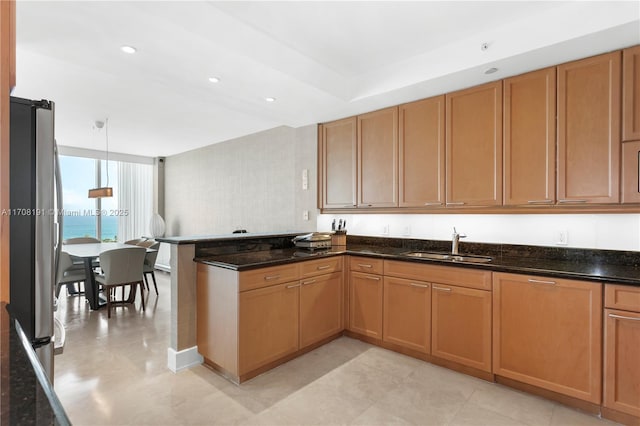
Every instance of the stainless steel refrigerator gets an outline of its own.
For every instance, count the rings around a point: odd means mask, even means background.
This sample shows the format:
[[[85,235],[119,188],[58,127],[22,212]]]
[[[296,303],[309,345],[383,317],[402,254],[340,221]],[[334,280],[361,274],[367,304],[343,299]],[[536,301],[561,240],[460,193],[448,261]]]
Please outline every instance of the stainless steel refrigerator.
[[[46,100],[36,101],[11,97],[10,106],[10,295],[8,309],[17,320],[31,342],[49,380],[53,384],[54,326],[54,303],[55,273],[61,245],[61,186],[56,144],[54,138],[54,103]]]

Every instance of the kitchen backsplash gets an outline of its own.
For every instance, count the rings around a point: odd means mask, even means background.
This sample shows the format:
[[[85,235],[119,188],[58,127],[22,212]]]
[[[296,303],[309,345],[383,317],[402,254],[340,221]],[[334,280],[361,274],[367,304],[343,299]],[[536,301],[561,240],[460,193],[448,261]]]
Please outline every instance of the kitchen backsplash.
[[[451,240],[454,226],[459,233],[466,235],[462,242],[516,244],[542,246],[623,250],[640,250],[640,214],[523,214],[519,215],[425,214],[342,214],[336,215],[325,214],[317,216],[317,231],[330,231],[333,219],[342,219],[348,222],[347,231],[350,235],[441,240]],[[560,244],[564,238],[565,244]]]

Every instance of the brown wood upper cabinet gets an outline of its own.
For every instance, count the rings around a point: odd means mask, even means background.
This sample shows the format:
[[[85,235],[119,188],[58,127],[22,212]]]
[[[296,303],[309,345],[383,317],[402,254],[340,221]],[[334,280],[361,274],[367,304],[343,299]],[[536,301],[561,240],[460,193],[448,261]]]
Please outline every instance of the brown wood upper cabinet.
[[[640,140],[640,45],[623,50],[623,83],[622,102],[623,108],[622,121],[623,141]]]
[[[445,140],[444,136],[445,114],[445,95],[405,104],[399,106],[399,207],[429,207],[444,206],[445,200]]]
[[[358,198],[357,203],[358,207],[397,207],[398,201],[398,107],[393,107],[357,116],[357,142]]]
[[[504,79],[504,205],[549,205],[555,203],[556,109],[556,68],[552,67],[510,78]]]
[[[446,205],[451,207],[460,206],[493,206],[502,204],[502,80],[468,89],[446,94]]]
[[[320,205],[324,208],[352,208],[356,206],[357,152],[357,144],[356,135],[357,127],[356,116],[345,119],[323,124],[320,130],[321,141],[320,154],[320,164],[322,188]]]
[[[619,199],[620,129],[621,52],[618,51],[565,64],[558,66],[558,203],[617,203]]]

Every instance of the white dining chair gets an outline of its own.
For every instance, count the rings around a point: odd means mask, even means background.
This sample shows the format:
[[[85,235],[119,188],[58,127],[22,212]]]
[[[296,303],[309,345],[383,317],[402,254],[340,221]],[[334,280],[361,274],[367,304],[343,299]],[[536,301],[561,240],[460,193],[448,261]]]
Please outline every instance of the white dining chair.
[[[111,250],[106,251],[100,254],[99,258],[103,273],[95,276],[96,282],[102,285],[107,301],[108,318],[111,318],[111,305],[121,305],[135,302],[136,289],[140,287],[142,311],[145,310],[144,296],[142,288],[143,284],[143,266],[145,257],[146,249],[134,246],[130,247]],[[120,300],[116,299],[116,290],[118,287],[122,288],[122,296]],[[125,300],[125,291],[126,287],[130,287],[128,296]]]
[[[77,291],[71,292],[69,290],[69,285],[73,285],[75,290],[75,285],[77,284],[84,283],[87,279],[84,267],[83,266],[79,267],[73,263],[71,256],[67,252],[61,251],[58,263],[58,267],[56,275],[56,283],[55,292],[56,298],[59,297],[62,285],[66,285],[69,293],[75,293],[80,294],[79,286]]]

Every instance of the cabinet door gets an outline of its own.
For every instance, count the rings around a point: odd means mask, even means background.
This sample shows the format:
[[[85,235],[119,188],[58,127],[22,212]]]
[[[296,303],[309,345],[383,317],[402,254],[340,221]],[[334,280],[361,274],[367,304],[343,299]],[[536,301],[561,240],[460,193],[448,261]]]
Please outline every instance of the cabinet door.
[[[338,333],[343,330],[342,323],[343,312],[342,299],[342,275],[339,271],[334,273],[301,280],[300,295],[300,347],[302,348]]]
[[[321,125],[322,141],[321,151],[322,189],[322,208],[352,208],[356,206],[356,182],[357,176],[356,172],[357,162],[356,149],[357,145],[356,134],[356,118],[353,117]]]
[[[408,207],[443,206],[445,201],[445,175],[444,102],[444,95],[399,106],[399,206]]]
[[[432,343],[431,351],[433,356],[449,360],[491,373],[491,292],[447,285],[432,283]]]
[[[640,141],[635,141],[633,142],[625,142],[622,146],[622,191],[622,203],[640,203]]]
[[[430,330],[431,324],[431,291],[428,283],[384,276],[383,307],[383,341],[396,344],[428,354],[430,352],[431,334]]]
[[[493,338],[494,374],[499,375],[597,404],[601,401],[602,292],[602,285],[597,283],[501,273],[494,273],[494,285],[493,296],[494,314],[493,321],[494,331]]]
[[[623,141],[640,140],[640,46],[636,46],[623,50],[623,83],[622,100],[623,110],[622,117]]]
[[[504,80],[504,205],[540,205],[553,204],[555,200],[556,104],[556,71],[554,67],[510,78]]]
[[[617,203],[619,199],[620,125],[620,90],[621,54],[619,51],[557,66],[558,68],[558,203]]]
[[[398,174],[397,169],[398,147],[398,107],[394,107],[358,116],[358,130],[357,134],[358,146],[358,174],[359,178],[358,193],[358,207],[394,207],[398,205]]]
[[[349,299],[349,329],[354,332],[379,339],[382,339],[382,320],[383,298],[383,284],[381,276],[356,272],[351,272],[349,286],[350,286]]]
[[[446,96],[446,206],[493,206],[502,204],[502,82],[499,81],[448,94]]]
[[[604,394],[603,403],[605,407],[640,417],[640,313],[605,309],[605,319],[604,382]]]
[[[299,282],[294,282],[242,292],[239,297],[239,375],[242,375],[296,351],[298,347],[299,327]]]

